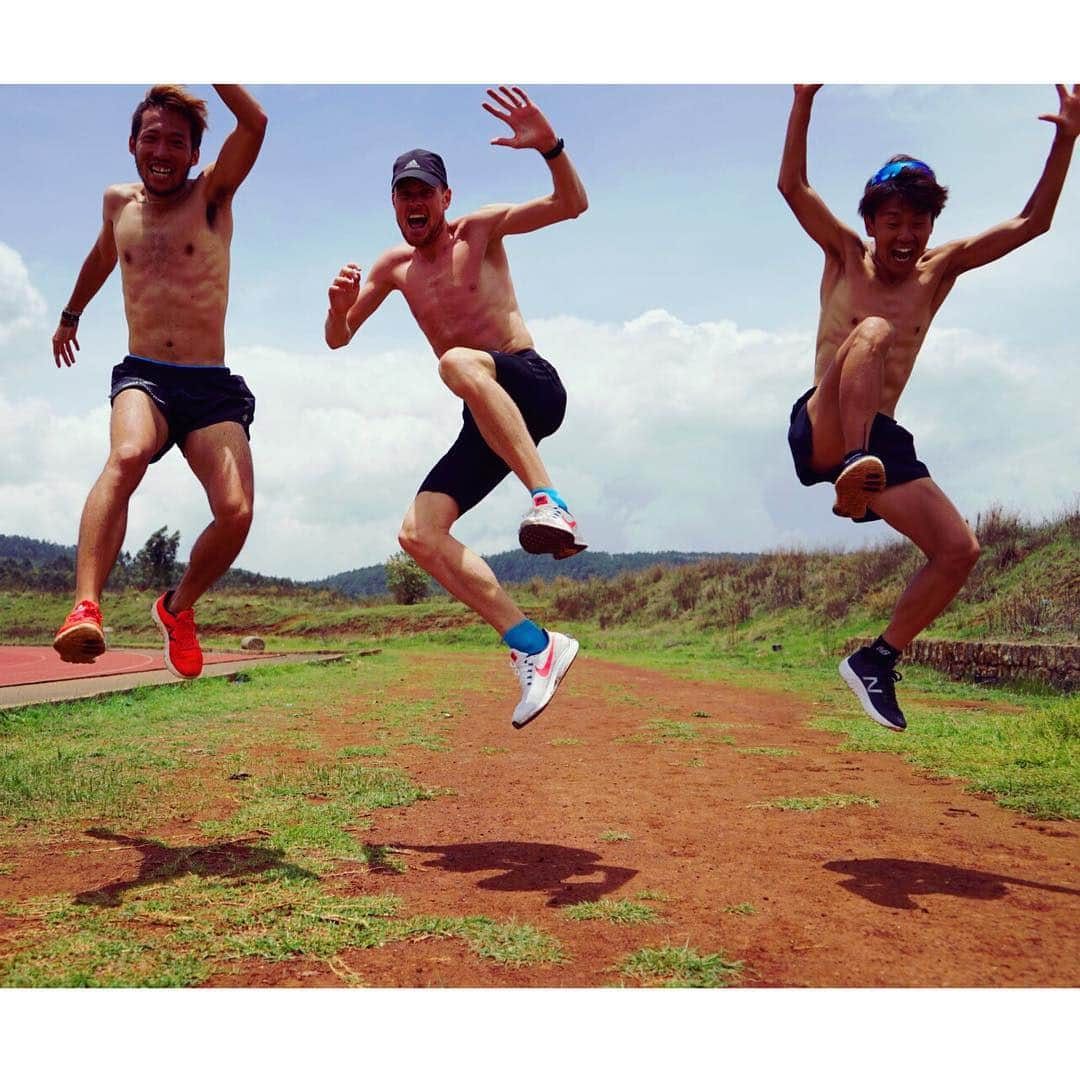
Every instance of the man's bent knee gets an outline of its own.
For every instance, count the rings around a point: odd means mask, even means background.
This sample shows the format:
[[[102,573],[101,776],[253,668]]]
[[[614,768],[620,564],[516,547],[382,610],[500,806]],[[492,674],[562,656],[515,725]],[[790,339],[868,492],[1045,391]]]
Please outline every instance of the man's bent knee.
[[[469,348],[456,347],[448,350],[439,358],[439,374],[444,383],[459,396],[471,386],[475,386],[478,380],[493,377],[492,363],[488,355]]]
[[[215,525],[232,533],[246,535],[251,526],[253,518],[253,507],[251,501],[245,498],[226,499],[213,507]]]
[[[398,540],[400,546],[418,565],[423,566],[431,561],[437,546],[438,535],[436,530],[429,527],[421,527],[409,516],[399,529]]]
[[[878,316],[868,316],[859,323],[853,331],[850,340],[852,345],[858,344],[873,350],[887,352],[894,342],[896,335],[895,327],[885,318]]]
[[[951,540],[933,553],[932,558],[938,565],[946,567],[958,576],[966,578],[976,564],[981,554],[980,544],[974,534],[970,533]]]
[[[118,474],[121,479],[131,484],[137,484],[146,472],[153,456],[153,449],[136,444],[121,442],[111,448],[107,464],[107,468]]]

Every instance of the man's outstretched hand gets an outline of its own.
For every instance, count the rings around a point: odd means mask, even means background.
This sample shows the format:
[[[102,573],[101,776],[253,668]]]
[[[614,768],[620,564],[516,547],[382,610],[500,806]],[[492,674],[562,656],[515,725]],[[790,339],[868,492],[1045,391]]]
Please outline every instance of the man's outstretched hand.
[[[539,108],[532,103],[524,91],[518,87],[508,88],[500,85],[498,92],[488,88],[487,93],[506,112],[500,111],[487,102],[483,102],[484,109],[507,124],[513,131],[513,137],[493,138],[490,144],[520,148],[532,148],[544,153],[553,149],[558,141],[551,125]]]
[[[1054,123],[1058,129],[1059,133],[1071,138],[1076,138],[1080,133],[1080,84],[1074,84],[1071,94],[1065,84],[1057,84],[1056,88],[1058,93],[1060,108],[1058,114],[1042,114],[1039,119]]]

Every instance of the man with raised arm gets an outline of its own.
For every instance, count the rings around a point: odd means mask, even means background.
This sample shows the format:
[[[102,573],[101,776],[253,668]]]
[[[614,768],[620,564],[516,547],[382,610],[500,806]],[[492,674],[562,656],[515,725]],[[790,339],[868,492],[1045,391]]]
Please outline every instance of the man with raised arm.
[[[861,522],[882,519],[919,546],[927,559],[897,602],[891,620],[876,641],[844,659],[839,671],[871,718],[891,730],[904,730],[907,724],[895,698],[896,662],[903,649],[940,614],[961,588],[979,556],[979,544],[970,527],[917,458],[912,436],[892,418],[934,315],[961,274],[1000,258],[1049,229],[1080,127],[1080,86],[1058,86],[1059,111],[1039,117],[1056,126],[1050,153],[1032,196],[1017,216],[974,237],[928,248],[931,230],[948,196],[928,164],[906,155],[896,155],[868,180],[859,208],[870,243],[836,218],[807,182],[807,134],[816,85],[795,86],[778,187],[802,226],[825,253],[813,386],[793,405],[788,437],[798,477],[805,486],[827,481],[835,485],[834,513]]]
[[[89,664],[106,649],[99,600],[124,540],[129,500],[150,465],[177,444],[208,496],[213,519],[192,548],[188,566],[177,587],[157,598],[150,613],[163,634],[166,665],[176,676],[195,678],[203,666],[192,609],[197,599],[230,567],[246,538],[252,519],[253,474],[248,435],[256,403],[244,380],[224,366],[224,325],[228,296],[233,195],[256,161],[264,136],[267,118],[254,98],[239,85],[214,86],[237,122],[215,161],[190,180],[206,125],[206,104],[179,85],[159,85],[150,89],[133,114],[129,145],[140,182],[118,184],[105,190],[102,230],[84,263],[52,341],[56,366],[75,364],[78,326],[83,311],[119,262],[129,336],[127,357],[112,370],[109,457],[86,502],[79,529],[75,607],[56,635],[54,646],[64,661]]]
[[[483,108],[510,126],[513,136],[493,139],[492,144],[539,151],[551,173],[554,188],[549,195],[519,205],[493,204],[452,220],[445,216],[452,198],[441,156],[421,148],[405,152],[393,164],[391,191],[396,220],[405,242],[378,257],[364,281],[355,262],[343,266],[330,288],[324,338],[332,349],[345,345],[392,291],[399,289],[439,361],[439,374],[449,389],[463,400],[463,427],[455,443],[425,478],[400,530],[399,543],[420,566],[491,625],[507,643],[523,692],[511,721],[522,728],[546,707],[577,653],[578,643],[562,633],[546,631],[529,620],[500,586],[488,564],[449,534],[454,522],[488,495],[511,471],[529,488],[534,504],[519,527],[519,540],[526,551],[566,558],[586,549],[576,524],[540,459],[536,444],[560,427],[567,397],[555,369],[537,353],[518,306],[503,240],[581,215],[589,205],[583,185],[548,120],[521,89],[500,87]]]

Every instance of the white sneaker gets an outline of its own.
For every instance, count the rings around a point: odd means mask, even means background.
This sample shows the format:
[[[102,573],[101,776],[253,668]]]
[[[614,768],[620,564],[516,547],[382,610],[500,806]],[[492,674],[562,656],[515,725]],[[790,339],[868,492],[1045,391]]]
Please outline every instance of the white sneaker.
[[[533,506],[523,519],[519,529],[519,543],[524,550],[532,554],[551,554],[558,560],[570,557],[586,549],[588,545],[583,541],[576,521],[568,511],[562,509],[552,502],[546,501]]]
[[[510,662],[522,685],[522,697],[513,714],[512,725],[519,729],[537,717],[550,702],[563,678],[578,654],[580,644],[574,639],[561,633],[549,631],[549,642],[547,647],[539,654],[527,655],[511,649]]]

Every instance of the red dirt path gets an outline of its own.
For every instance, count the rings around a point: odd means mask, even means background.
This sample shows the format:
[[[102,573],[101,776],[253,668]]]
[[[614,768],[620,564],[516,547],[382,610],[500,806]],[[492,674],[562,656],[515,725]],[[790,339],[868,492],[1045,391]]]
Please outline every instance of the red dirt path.
[[[284,963],[241,962],[210,981],[215,986],[335,986],[343,963],[367,986],[605,986],[621,981],[612,966],[641,946],[684,945],[747,962],[743,987],[908,986],[1075,986],[1080,974],[1080,826],[1034,821],[964,791],[960,783],[924,775],[893,754],[838,752],[841,736],[807,728],[814,706],[792,695],[683,680],[586,657],[577,662],[554,704],[535,723],[515,734],[509,724],[513,685],[492,657],[455,656],[471,686],[453,709],[448,754],[410,746],[394,756],[419,783],[457,793],[374,814],[374,827],[357,835],[363,842],[397,847],[408,871],[397,873],[344,864],[327,887],[346,893],[396,893],[408,914],[483,915],[530,924],[558,938],[570,959],[564,964],[513,969],[479,959],[461,941],[436,939],[344,952],[334,968],[306,956]],[[11,900],[69,888],[74,893],[139,874],[140,856],[135,849],[92,841],[97,857],[74,868],[42,851],[0,881],[0,891]],[[663,893],[670,899],[652,903],[664,922],[629,927],[568,920],[561,908],[584,899],[635,899],[642,889]],[[804,813],[751,806],[782,797],[830,794],[870,795],[879,803]],[[428,698],[436,694],[445,658],[417,657],[393,697]],[[323,718],[317,729],[330,751],[356,742],[357,727]],[[697,725],[698,739],[657,741],[649,723],[660,719]],[[153,836],[176,845],[206,842],[192,824],[178,824]],[[747,746],[796,750],[789,758],[740,753]],[[754,914],[735,914],[724,907],[750,903]],[[608,831],[629,835],[629,840],[599,840]]]

